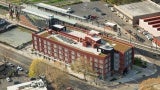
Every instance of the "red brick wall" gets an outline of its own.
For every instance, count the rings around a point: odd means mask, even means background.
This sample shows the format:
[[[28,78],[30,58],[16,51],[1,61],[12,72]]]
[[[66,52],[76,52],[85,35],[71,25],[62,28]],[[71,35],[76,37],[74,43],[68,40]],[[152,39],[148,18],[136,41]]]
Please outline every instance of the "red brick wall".
[[[55,41],[47,39],[35,34],[32,34],[33,48],[38,51],[48,55],[51,56],[56,57],[58,59],[63,61],[67,63],[71,63],[72,61],[71,56],[74,56],[75,56],[75,59],[78,58],[78,52],[83,58],[85,55],[87,60],[91,60],[93,63],[92,65],[94,68],[95,69],[94,63],[95,64],[95,62],[98,66],[96,68],[100,68],[100,66],[101,64],[104,68],[109,68],[107,67],[106,67],[106,63],[107,65],[111,62],[105,63],[107,62],[106,59],[109,58],[110,58],[110,57],[109,53],[107,56],[102,56],[93,54],[89,52],[83,51],[77,48],[74,48],[70,46],[64,44],[60,42]],[[51,50],[50,48],[51,52],[50,50],[51,53],[49,53],[49,46],[47,42],[46,46],[48,47],[46,47],[47,51],[45,52],[44,48],[45,44],[44,46],[44,40],[46,40],[46,41],[51,43],[50,46]],[[101,72],[98,71],[98,74],[101,75],[103,71],[103,75],[106,75],[107,71],[106,73],[106,69],[102,69],[104,70]],[[55,43],[57,46],[57,52],[55,52],[56,50],[54,46]],[[69,61],[65,61],[66,56],[64,55],[67,54],[68,54],[67,60]],[[72,55],[72,53],[70,52],[74,51],[75,53],[76,54]],[[68,49],[67,53],[66,53],[64,49]],[[95,57],[98,61],[96,62],[95,61]],[[41,42],[40,42],[37,40],[41,40]],[[58,47],[62,47],[62,49],[61,49]],[[104,63],[99,63],[102,61]],[[36,40],[34,39],[36,36]],[[37,44],[37,45],[35,44],[36,42]],[[42,50],[39,49],[42,48]]]

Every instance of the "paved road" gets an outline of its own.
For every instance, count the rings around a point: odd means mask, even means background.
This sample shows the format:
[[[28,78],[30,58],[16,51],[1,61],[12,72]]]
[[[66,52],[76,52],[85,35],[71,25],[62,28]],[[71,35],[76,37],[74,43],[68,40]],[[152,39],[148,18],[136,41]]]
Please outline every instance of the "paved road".
[[[28,67],[30,64],[32,60],[33,59],[31,59],[16,52],[11,49],[5,48],[0,45],[0,55],[8,56],[6,57],[10,59],[11,59],[11,60],[20,64],[24,66],[24,67]]]
[[[11,61],[12,62],[14,62],[21,65],[26,68],[28,68],[31,63],[32,59],[22,55],[22,54],[16,52],[11,49],[5,48],[4,47],[0,45],[0,56],[3,55],[7,56]],[[71,86],[73,86],[77,88],[77,90],[105,90],[107,89],[103,89],[96,87],[95,87],[86,83],[85,83],[82,81],[72,76],[71,75],[70,82]]]

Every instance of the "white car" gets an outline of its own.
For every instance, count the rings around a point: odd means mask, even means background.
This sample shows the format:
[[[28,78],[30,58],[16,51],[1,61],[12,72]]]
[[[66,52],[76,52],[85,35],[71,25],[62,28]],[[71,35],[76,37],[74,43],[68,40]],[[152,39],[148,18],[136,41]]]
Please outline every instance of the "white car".
[[[6,78],[7,82],[11,82],[11,79],[8,77]]]
[[[15,66],[11,63],[7,63],[8,66],[14,67]]]
[[[23,68],[19,66],[17,66],[17,70],[22,71],[23,71]]]

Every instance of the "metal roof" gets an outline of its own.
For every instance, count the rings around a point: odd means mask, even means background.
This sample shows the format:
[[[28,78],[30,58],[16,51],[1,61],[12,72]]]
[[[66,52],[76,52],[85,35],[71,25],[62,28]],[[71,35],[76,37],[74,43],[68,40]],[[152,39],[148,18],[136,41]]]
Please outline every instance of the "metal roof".
[[[29,13],[43,18],[48,19],[52,16],[54,16],[52,14],[43,12],[40,10],[36,8],[32,7],[24,7],[26,8],[21,10],[24,12]]]
[[[34,4],[38,7],[45,8],[49,10],[54,11],[68,15],[73,17],[85,20],[86,18],[79,16],[69,13],[68,12],[67,14],[68,10],[57,7],[46,4],[42,3],[37,3],[39,4]]]
[[[160,12],[160,6],[157,4],[151,1],[147,0],[145,1],[134,3],[123,5],[116,6],[116,8],[122,12],[130,15],[130,17],[138,16],[143,15],[149,14],[156,13]]]
[[[57,7],[46,4],[42,3],[37,3],[39,4],[35,4],[36,6],[44,8],[55,11],[62,13],[67,13],[68,10],[67,10]]]
[[[48,19],[53,16],[55,18],[61,21],[63,21],[67,23],[74,24],[72,25],[76,24],[76,20],[70,18],[70,19],[67,17],[62,16],[58,15],[55,15],[51,13],[47,12],[45,12],[41,10],[36,7],[32,6],[25,6],[25,8],[21,10],[24,12],[32,14],[43,18]]]

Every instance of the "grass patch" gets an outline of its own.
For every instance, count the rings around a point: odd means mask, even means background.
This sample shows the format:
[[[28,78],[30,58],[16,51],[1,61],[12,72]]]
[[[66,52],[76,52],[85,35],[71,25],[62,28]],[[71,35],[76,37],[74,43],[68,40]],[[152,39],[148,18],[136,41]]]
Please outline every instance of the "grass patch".
[[[147,67],[147,63],[143,61],[142,60],[141,58],[137,57],[135,57],[134,60],[134,65],[145,68]]]

